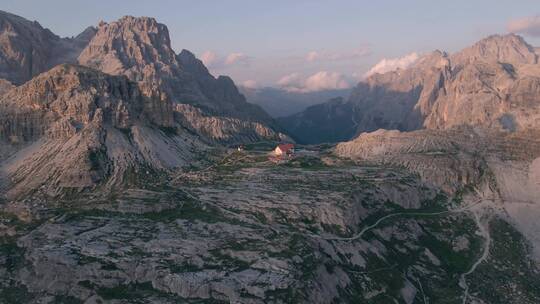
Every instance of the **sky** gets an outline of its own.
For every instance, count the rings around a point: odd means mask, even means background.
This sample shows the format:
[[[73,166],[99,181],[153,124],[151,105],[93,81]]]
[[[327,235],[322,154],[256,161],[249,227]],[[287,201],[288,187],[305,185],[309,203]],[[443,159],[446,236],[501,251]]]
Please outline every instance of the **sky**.
[[[1,0],[0,10],[4,10],[38,22],[60,36],[75,36],[91,25],[97,25],[101,20],[111,22],[125,15],[153,17],[168,26],[173,47],[177,52],[187,48],[204,61],[214,75],[229,75],[239,84],[252,87],[277,86],[293,91],[313,91],[348,87],[371,73],[407,66],[422,54],[437,49],[450,52],[455,52],[491,34],[517,32],[533,45],[540,46],[540,0],[457,0],[447,1],[425,0],[379,0],[375,1],[353,0],[312,1],[302,0],[226,0],[221,1],[141,0]]]

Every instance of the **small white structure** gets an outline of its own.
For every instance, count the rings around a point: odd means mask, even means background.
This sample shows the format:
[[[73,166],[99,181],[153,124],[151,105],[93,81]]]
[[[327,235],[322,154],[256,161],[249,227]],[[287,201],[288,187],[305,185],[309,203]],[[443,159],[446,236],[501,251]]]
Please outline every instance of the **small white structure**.
[[[293,154],[294,154],[294,145],[289,143],[290,144],[281,144],[277,146],[274,150],[274,154],[277,156],[282,156],[284,155],[289,156]]]

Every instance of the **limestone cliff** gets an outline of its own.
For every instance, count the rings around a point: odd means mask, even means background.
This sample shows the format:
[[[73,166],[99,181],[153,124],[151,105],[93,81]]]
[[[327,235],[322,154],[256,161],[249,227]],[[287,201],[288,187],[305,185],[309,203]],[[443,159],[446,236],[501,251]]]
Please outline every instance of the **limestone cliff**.
[[[540,84],[540,66],[535,49],[525,42],[520,36],[511,34],[503,36],[495,35],[484,39],[470,47],[451,55],[438,51],[422,56],[406,69],[400,69],[382,74],[374,74],[358,84],[347,102],[342,105],[343,109],[352,108],[352,114],[345,127],[342,120],[331,113],[325,113],[322,106],[318,117],[325,117],[325,121],[311,120],[304,123],[301,115],[289,117],[285,121],[301,119],[296,124],[301,126],[315,125],[332,121],[337,129],[333,132],[337,134],[348,128],[354,128],[353,137],[363,132],[370,132],[381,128],[408,131],[422,129],[449,129],[466,125],[497,129],[520,130],[540,127],[540,101],[537,97]],[[318,141],[328,140],[322,137]]]
[[[247,103],[230,78],[225,76],[214,78],[202,63],[191,52],[184,50],[177,56],[171,46],[167,27],[154,19],[145,17],[137,18],[128,16],[112,23],[101,23],[95,35],[78,59],[79,63],[114,75],[125,75],[130,79],[138,83],[144,96],[159,97],[159,102],[153,105],[156,123],[168,126],[175,125],[173,112],[191,108],[177,105],[192,105],[207,116],[212,116],[214,121],[219,121],[219,125],[230,130],[238,129],[236,121],[240,119],[259,128],[266,128],[264,132],[242,127],[243,132],[223,138],[223,130],[206,128],[203,132],[192,120],[181,119],[180,123],[185,127],[196,131],[210,140],[222,139],[229,143],[233,138],[237,141],[248,141],[264,139],[279,139],[280,137],[272,120],[260,107]],[[190,109],[188,113],[178,113],[183,117],[190,116]]]
[[[130,170],[138,171],[140,167],[149,170],[164,170],[184,166],[189,162],[196,151],[205,147],[187,131],[164,132],[148,118],[152,114],[146,105],[153,102],[143,95],[136,84],[130,81],[124,76],[112,76],[86,67],[71,65],[61,65],[12,90],[0,97],[0,137],[5,146],[3,158],[9,157],[0,165],[0,177],[4,177],[8,198],[35,191],[41,191],[48,195],[59,195],[68,191],[80,191],[102,185],[116,186],[123,183]]]

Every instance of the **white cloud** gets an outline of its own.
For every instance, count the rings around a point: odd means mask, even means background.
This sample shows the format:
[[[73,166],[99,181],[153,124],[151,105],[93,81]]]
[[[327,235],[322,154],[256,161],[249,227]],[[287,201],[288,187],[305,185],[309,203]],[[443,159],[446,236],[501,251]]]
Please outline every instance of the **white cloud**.
[[[377,73],[382,74],[399,69],[405,69],[411,65],[418,60],[420,56],[416,53],[412,53],[402,57],[389,59],[383,59],[369,70],[369,71],[362,76],[368,77]]]
[[[367,46],[347,52],[342,52],[320,51],[312,51],[306,54],[305,60],[309,62],[320,61],[333,61],[348,60],[352,60],[370,55],[372,50]]]
[[[251,61],[251,57],[248,56],[243,53],[231,53],[225,58],[225,62],[224,60],[225,65],[232,65],[236,64],[245,65],[249,65]]]
[[[538,16],[526,17],[512,20],[508,23],[507,28],[509,32],[515,33],[519,33],[535,37],[540,37],[540,15],[536,15]]]
[[[218,58],[217,54],[211,51],[206,51],[200,56],[202,63],[203,61],[204,65],[210,68],[211,67],[218,62]]]
[[[315,61],[320,58],[320,54],[319,53],[315,51],[312,51],[308,53],[305,58],[306,58],[306,61],[313,62],[311,61]]]
[[[336,89],[345,89],[350,87],[350,84],[343,74],[335,72],[321,71],[306,78],[297,73],[293,73],[282,77],[277,83],[281,87],[292,92],[311,92]]]
[[[254,89],[258,87],[258,83],[254,80],[246,80],[241,83],[241,86],[246,87],[244,88]]]
[[[289,74],[282,77],[277,81],[277,85],[287,88],[288,87],[298,87],[300,86],[302,82],[302,78],[299,73],[291,73],[293,74]]]
[[[201,60],[208,68],[213,69],[217,69],[236,65],[249,66],[253,58],[243,53],[238,52],[232,53],[224,57],[220,56],[212,51],[205,51],[201,56]]]

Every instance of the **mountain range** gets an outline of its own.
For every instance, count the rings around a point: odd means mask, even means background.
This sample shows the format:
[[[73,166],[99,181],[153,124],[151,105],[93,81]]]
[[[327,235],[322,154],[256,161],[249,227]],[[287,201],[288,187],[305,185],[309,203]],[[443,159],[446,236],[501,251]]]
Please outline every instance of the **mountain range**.
[[[74,38],[61,38],[37,23],[0,11],[0,303],[82,303],[86,304],[175,303],[406,303],[540,303],[540,67],[538,51],[517,34],[490,36],[454,54],[437,51],[422,55],[409,67],[367,77],[350,92],[322,92],[297,96],[279,91],[238,89],[229,76],[214,77],[199,59],[187,50],[173,51],[167,27],[150,17],[127,17],[90,27]],[[242,92],[275,115],[291,111],[289,100],[303,100],[308,107],[302,112],[275,120],[258,105],[248,103]],[[278,143],[298,141],[293,153],[282,157],[272,152]],[[312,104],[325,93],[334,94],[327,103]]]
[[[88,28],[75,38],[60,38],[39,24],[5,12],[0,12],[0,118],[0,143],[0,160],[10,159],[4,162],[0,169],[10,193],[17,194],[20,189],[34,189],[39,185],[49,185],[51,194],[66,189],[88,188],[104,181],[121,182],[127,171],[142,166],[158,169],[169,169],[187,165],[197,150],[206,145],[244,143],[263,140],[286,140],[287,136],[279,132],[279,128],[272,118],[256,105],[247,103],[230,78],[225,76],[214,78],[202,63],[191,52],[184,50],[177,54],[171,49],[168,28],[152,18],[125,17],[117,21]]]
[[[330,99],[340,97],[345,97],[349,95],[351,91],[350,89],[325,90],[309,92],[299,92],[289,91],[285,89],[272,87],[250,88],[244,86],[240,86],[239,89],[246,98],[248,102],[259,105],[270,115],[275,118],[285,117],[302,111],[310,106],[322,103]]]
[[[294,138],[301,142],[311,143],[343,141],[354,137],[363,132],[370,132],[379,129],[394,129],[402,131],[409,131],[423,129],[448,129],[463,125],[480,126],[489,128],[519,130],[538,126],[539,118],[539,104],[537,100],[540,72],[537,51],[521,37],[514,34],[490,36],[467,48],[453,54],[437,51],[424,55],[406,69],[400,69],[382,74],[374,74],[358,84],[348,99],[338,102],[333,100],[323,105],[315,105],[300,113],[281,119],[282,124]],[[319,132],[307,132],[313,128],[322,128]]]

